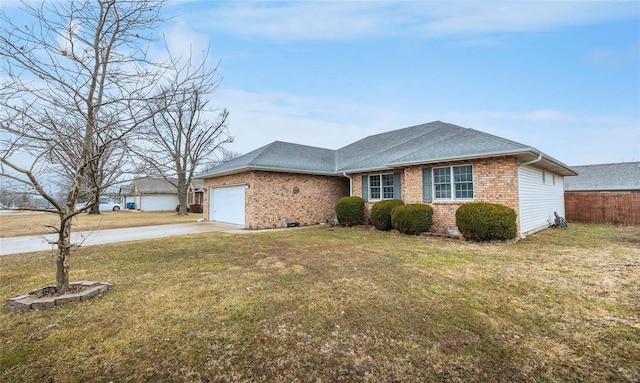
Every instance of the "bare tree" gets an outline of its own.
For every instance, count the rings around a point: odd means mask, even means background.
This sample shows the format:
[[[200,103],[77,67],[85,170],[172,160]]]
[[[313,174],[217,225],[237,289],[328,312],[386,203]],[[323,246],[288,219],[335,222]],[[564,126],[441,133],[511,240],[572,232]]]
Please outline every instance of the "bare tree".
[[[127,143],[123,141],[119,141],[104,149],[103,155],[98,158],[91,165],[87,170],[85,181],[86,188],[89,192],[90,202],[89,214],[100,214],[100,201],[103,190],[110,187],[121,183],[122,177],[126,174],[133,171],[129,150]],[[95,142],[94,147],[95,152],[100,150],[100,142]]]
[[[86,168],[84,175],[80,183],[80,188],[78,192],[78,201],[82,201],[87,207],[88,214],[100,214],[99,205],[100,198],[104,189],[119,184],[124,175],[134,171],[127,143],[123,140],[115,140],[108,145],[104,145],[101,134],[96,134],[96,136],[91,144],[91,153],[102,153],[99,155],[95,156],[95,161],[91,161]],[[74,182],[75,172],[70,172],[63,167],[53,182],[59,186],[64,185],[64,189],[68,189]],[[69,150],[77,150],[76,157],[80,158],[81,154],[82,146],[78,146],[77,148],[69,147]],[[118,127],[110,126],[110,131],[117,131]],[[83,122],[80,122],[76,125],[81,126]]]
[[[169,67],[166,82],[161,88],[160,94],[149,108],[160,111],[151,120],[142,140],[143,146],[136,151],[150,169],[149,173],[160,175],[177,189],[179,203],[178,216],[187,214],[187,193],[193,177],[199,166],[233,140],[228,131],[226,124],[228,113],[226,109],[208,110],[209,98],[216,90],[221,80],[215,78],[218,66],[207,66],[208,51],[204,52],[202,60],[194,64],[192,54],[185,60],[180,57],[173,57],[167,48],[169,55]]]
[[[242,155],[242,153],[229,150],[225,149],[227,148],[222,148],[222,150],[217,153],[212,160],[204,164],[203,163],[203,168],[202,173],[206,173],[214,168]]]
[[[39,7],[25,1],[22,9],[33,25],[16,24],[4,11],[0,12],[0,48],[2,79],[0,87],[0,176],[28,186],[48,202],[59,219],[51,228],[57,233],[56,286],[58,294],[66,293],[69,285],[69,258],[72,245],[70,241],[72,218],[80,212],[75,208],[82,183],[89,171],[107,158],[112,147],[123,140],[151,116],[145,101],[153,90],[161,73],[147,61],[146,49],[152,39],[151,32],[160,19],[159,13],[164,1],[150,0],[81,0],[42,3]],[[65,178],[69,181],[64,200],[60,202],[42,185]],[[97,194],[104,183],[91,185]]]

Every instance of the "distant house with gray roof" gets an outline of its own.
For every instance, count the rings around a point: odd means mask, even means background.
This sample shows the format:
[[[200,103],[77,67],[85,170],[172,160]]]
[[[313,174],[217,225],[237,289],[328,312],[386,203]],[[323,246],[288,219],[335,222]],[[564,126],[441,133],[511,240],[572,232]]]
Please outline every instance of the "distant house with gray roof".
[[[625,162],[621,163],[598,164],[577,166],[571,167],[580,174],[565,178],[565,195],[566,217],[571,221],[594,223],[611,223],[640,224],[640,162]]]
[[[176,185],[177,179],[168,180],[161,177],[141,177],[143,178],[134,179],[132,183],[121,188],[120,194],[125,202],[125,206],[133,206],[134,210],[147,211],[171,211],[175,210],[179,203]],[[195,204],[202,204],[204,197],[204,182],[202,179],[192,180],[192,184],[188,191],[188,205]]]
[[[567,177],[565,181],[565,191],[578,192],[640,192],[640,162],[627,162],[623,163],[616,163],[573,166],[571,167],[579,174],[576,176]]]
[[[554,212],[564,215],[564,177],[577,175],[571,167],[532,147],[479,131],[439,121],[428,123],[370,136],[335,150],[276,141],[223,164],[197,177],[204,180],[205,195],[204,216],[209,220],[240,224],[249,229],[280,227],[293,222],[307,225],[333,221],[335,204],[339,198],[351,195],[360,196],[366,200],[368,210],[373,203],[385,199],[400,199],[407,203],[426,203],[434,208],[434,231],[445,232],[455,230],[455,209],[468,201],[482,201],[503,204],[513,208],[518,214],[519,232],[522,236],[548,226]]]

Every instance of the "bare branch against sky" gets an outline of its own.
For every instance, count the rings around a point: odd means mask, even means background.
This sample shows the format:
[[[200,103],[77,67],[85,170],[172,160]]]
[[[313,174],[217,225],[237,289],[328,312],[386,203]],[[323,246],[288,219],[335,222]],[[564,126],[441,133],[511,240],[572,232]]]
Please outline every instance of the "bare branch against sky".
[[[19,22],[3,10],[0,14],[0,51],[3,80],[0,90],[1,135],[0,150],[0,176],[25,185],[50,203],[59,219],[58,225],[56,286],[61,294],[68,288],[71,220],[79,212],[75,207],[83,184],[93,189],[90,193],[99,194],[112,178],[99,178],[95,172],[104,165],[128,136],[152,116],[146,107],[148,96],[153,93],[161,73],[147,58],[148,46],[153,39],[154,27],[160,20],[161,1],[104,1],[70,1],[48,2],[37,5],[26,3],[22,6],[23,15]],[[68,188],[62,201],[57,200],[45,186],[53,178],[64,179]]]

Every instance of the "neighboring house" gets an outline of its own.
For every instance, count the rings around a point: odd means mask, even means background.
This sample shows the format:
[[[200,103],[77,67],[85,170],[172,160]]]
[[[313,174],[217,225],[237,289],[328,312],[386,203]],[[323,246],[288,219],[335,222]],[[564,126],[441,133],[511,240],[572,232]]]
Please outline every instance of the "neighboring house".
[[[578,176],[569,177],[565,178],[565,193],[566,215],[568,220],[573,221],[600,223],[613,223],[640,224],[640,162],[628,162],[624,163],[598,164],[571,167],[578,172]]]
[[[133,203],[133,208],[142,211],[174,211],[179,204],[177,190],[170,182],[163,178],[157,177],[145,177],[133,180],[131,184],[121,189],[121,193],[124,199],[125,205]],[[202,204],[204,199],[204,184],[203,180],[193,180],[188,192],[188,205],[194,204]]]
[[[199,176],[205,183],[204,217],[210,220],[240,224],[249,229],[281,227],[293,222],[307,225],[335,221],[335,204],[339,198],[351,195],[364,197],[368,211],[373,203],[383,199],[397,198],[407,203],[427,203],[434,208],[434,231],[444,232],[456,230],[455,212],[458,207],[469,201],[483,201],[507,205],[517,211],[519,235],[524,235],[548,226],[554,212],[564,216],[563,178],[577,174],[565,164],[531,147],[472,129],[437,121],[367,137],[337,150],[332,150],[277,141],[229,161]]]
[[[200,179],[192,179],[191,186],[188,191],[188,202],[187,200],[188,205],[196,204],[200,204],[200,205],[204,203],[204,195],[205,191],[204,186],[204,180]]]

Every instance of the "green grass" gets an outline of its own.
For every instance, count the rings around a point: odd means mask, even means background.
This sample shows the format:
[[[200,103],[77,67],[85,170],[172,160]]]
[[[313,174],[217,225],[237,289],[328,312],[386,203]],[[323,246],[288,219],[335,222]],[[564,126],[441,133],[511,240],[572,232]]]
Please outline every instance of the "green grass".
[[[637,382],[640,375],[640,228],[575,225],[569,230],[549,230],[517,243],[476,244],[447,239],[414,237],[357,229],[323,228],[243,235],[217,233],[76,249],[71,262],[71,280],[108,280],[116,286],[101,298],[49,310],[24,313],[0,312],[0,382],[139,382],[143,381],[230,382],[375,382],[436,381],[459,382]],[[0,296],[4,299],[52,283],[54,263],[50,252],[0,257]]]

